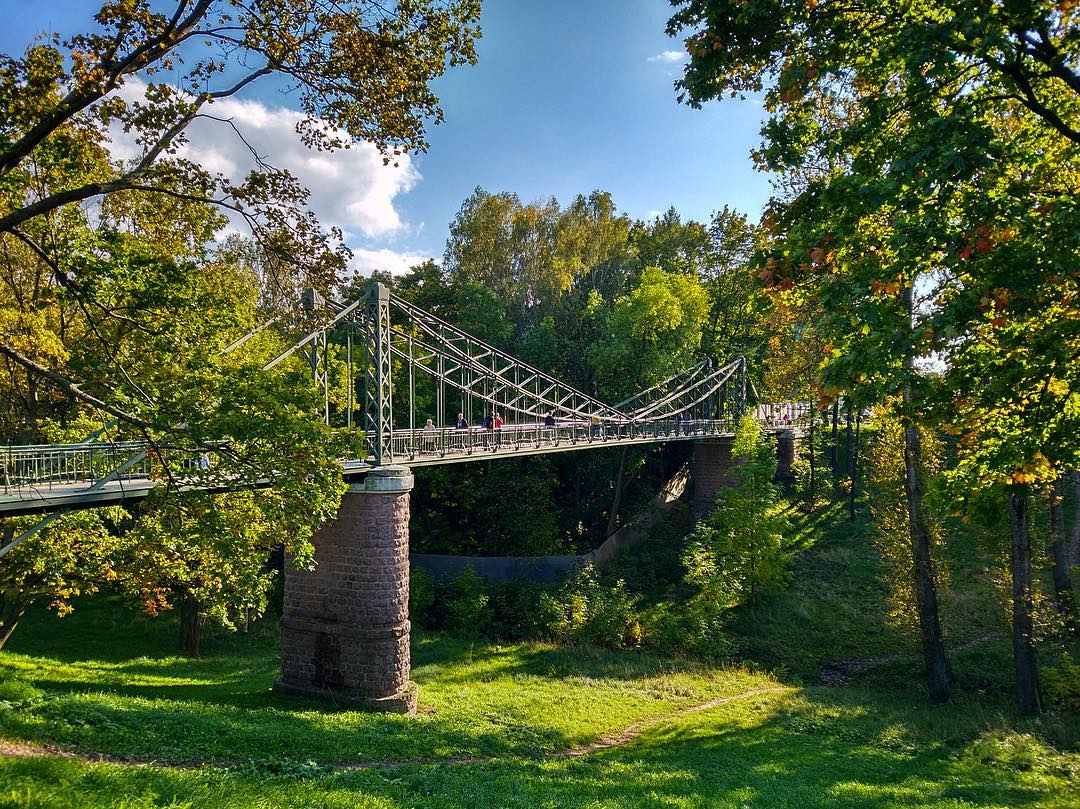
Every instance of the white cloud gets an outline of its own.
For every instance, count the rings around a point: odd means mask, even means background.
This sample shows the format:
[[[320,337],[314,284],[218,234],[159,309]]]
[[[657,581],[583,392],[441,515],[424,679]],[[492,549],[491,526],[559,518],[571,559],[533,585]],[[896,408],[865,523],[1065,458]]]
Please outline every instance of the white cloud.
[[[310,151],[303,144],[294,129],[303,116],[300,112],[284,107],[271,107],[259,101],[227,98],[203,108],[206,114],[231,122],[253,148],[270,166],[289,170],[311,193],[307,203],[325,227],[337,226],[344,232],[347,243],[359,236],[370,238],[386,237],[401,232],[406,227],[395,205],[395,197],[412,189],[421,178],[407,154],[397,159],[398,165],[383,166],[381,153],[369,143],[354,144],[350,149],[331,152]],[[228,123],[199,118],[185,131],[189,142],[178,150],[179,155],[199,163],[208,170],[239,182],[255,164],[250,150]],[[119,159],[133,159],[141,154],[130,135],[114,130],[111,151]],[[122,92],[127,99],[142,98],[146,86],[139,81],[129,81]]]
[[[647,58],[647,61],[651,63],[658,63],[672,64],[682,62],[687,58],[687,54],[682,51],[672,50],[668,50]]]
[[[363,249],[353,249],[354,256],[350,264],[350,269],[360,275],[369,276],[376,270],[388,271],[395,275],[400,275],[407,272],[414,266],[427,260],[433,256],[418,253],[398,252],[384,248],[375,250]]]

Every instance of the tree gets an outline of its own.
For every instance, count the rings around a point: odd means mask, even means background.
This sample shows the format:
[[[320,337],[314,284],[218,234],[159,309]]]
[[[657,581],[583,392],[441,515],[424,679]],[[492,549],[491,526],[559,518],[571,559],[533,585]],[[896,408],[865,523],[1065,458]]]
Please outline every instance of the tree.
[[[717,493],[715,510],[695,528],[691,556],[697,560],[708,559],[725,592],[730,592],[739,600],[756,601],[760,588],[783,582],[789,559],[786,536],[790,526],[781,509],[779,493],[773,482],[777,464],[774,446],[755,418],[746,415],[739,423],[732,448],[734,485],[722,488]]]
[[[34,43],[20,56],[0,56],[0,357],[4,372],[0,426],[11,441],[137,438],[151,443],[150,462],[164,489],[135,524],[87,527],[72,548],[62,545],[74,517],[63,518],[4,557],[5,605],[44,595],[66,610],[68,594],[122,570],[140,594],[167,590],[182,602],[193,597],[204,616],[226,617],[209,591],[258,597],[264,585],[251,571],[268,544],[282,540],[302,560],[314,528],[333,514],[342,489],[336,437],[327,435],[310,393],[310,378],[288,362],[272,375],[259,370],[284,345],[269,331],[226,357],[223,348],[273,313],[292,324],[296,291],[309,285],[325,293],[340,281],[349,252],[305,208],[307,193],[290,174],[253,155],[256,168],[241,180],[213,175],[176,153],[192,121],[212,118],[213,105],[269,75],[292,84],[304,116],[298,134],[312,149],[346,148],[352,140],[374,142],[389,162],[402,150],[424,149],[424,122],[441,116],[428,82],[450,66],[475,59],[477,2],[422,0],[386,6],[366,0],[252,3],[241,0],[107,0],[96,15],[94,29],[62,41],[56,36]],[[212,456],[203,483],[241,490],[211,502],[203,494],[181,495],[171,485],[188,476],[193,452]],[[140,153],[130,161],[116,160],[105,147],[117,130],[134,140]],[[226,214],[251,230],[252,239],[213,244]],[[153,556],[172,541],[183,576]]]
[[[640,283],[627,294],[616,299],[609,309],[595,293],[588,306],[599,322],[599,339],[588,347],[588,358],[596,368],[597,382],[609,398],[621,398],[649,386],[690,366],[700,346],[702,327],[708,308],[708,301],[704,290],[695,278],[650,267],[642,271]]]
[[[0,650],[11,635],[28,606],[39,599],[47,599],[49,608],[62,616],[72,612],[75,598],[95,593],[105,584],[119,579],[120,569],[116,563],[118,550],[126,541],[118,535],[117,525],[128,517],[122,509],[113,507],[62,515],[46,532],[40,532],[28,540],[0,564]],[[7,522],[0,533],[0,543],[6,544],[40,518],[33,516]]]
[[[874,541],[882,559],[882,584],[888,589],[890,609],[887,620],[915,636],[920,632],[919,605],[920,599],[915,590],[918,580],[915,575],[906,491],[907,473],[905,458],[906,437],[904,424],[895,411],[895,403],[888,403],[876,413],[874,433],[866,456],[869,507],[873,522]],[[934,432],[921,428],[919,437],[926,473],[931,477],[938,475],[942,467],[942,442]],[[939,566],[934,569],[934,597],[948,593],[948,567]],[[937,511],[928,510],[933,546],[940,546],[942,531]]]
[[[1072,277],[1061,253],[1070,242],[1065,230],[1075,219],[1074,196],[1080,86],[1075,69],[1077,42],[1071,12],[1050,1],[987,7],[964,0],[848,6],[829,2],[685,0],[669,24],[669,33],[686,32],[691,61],[679,86],[692,105],[728,92],[765,91],[770,120],[762,130],[766,141],[756,155],[760,165],[803,180],[788,185],[789,198],[773,205],[771,226],[782,235],[764,268],[770,282],[791,288],[802,283],[823,299],[827,344],[823,375],[826,397],[845,389],[866,403],[901,394],[907,439],[909,515],[919,588],[930,598],[933,585],[918,422],[933,419],[932,399],[964,387],[956,373],[945,374],[938,386],[921,368],[929,357],[969,342],[968,335],[979,330],[996,289],[1011,290],[1003,272],[1020,264],[998,252],[1020,232],[1025,236],[1002,252],[1026,256],[1027,276]],[[948,694],[947,668],[931,597],[926,605],[923,631],[930,695],[939,700]],[[1016,519],[1016,551],[1023,556],[1025,520]],[[1057,252],[1049,264],[1036,244]],[[1018,558],[1013,571],[1022,578],[1026,563]],[[1032,230],[1012,229],[1017,220],[1032,224]]]
[[[268,5],[237,0],[175,0],[173,4],[108,0],[96,14],[96,29],[61,42],[58,37],[31,46],[21,58],[6,56],[0,62],[0,241],[21,243],[47,265],[56,283],[85,305],[96,279],[91,266],[72,267],[60,220],[80,216],[78,206],[91,199],[110,200],[120,194],[128,205],[163,205],[169,200],[196,202],[225,211],[247,223],[268,258],[267,266],[287,262],[305,285],[326,291],[343,268],[347,253],[304,207],[307,194],[288,173],[263,162],[241,182],[213,175],[174,153],[194,120],[209,117],[214,102],[234,95],[264,76],[274,75],[293,83],[304,117],[297,129],[307,146],[320,149],[345,148],[351,140],[373,141],[390,159],[401,149],[424,149],[423,121],[441,115],[428,82],[450,65],[473,60],[478,4],[469,0],[419,0],[388,7],[366,1],[303,3],[285,0]],[[125,130],[142,148],[142,155],[125,164],[101,158],[110,128]],[[0,354],[33,370],[9,343],[0,341]],[[123,87],[144,89],[143,98],[134,100],[120,94]]]
[[[562,304],[579,292],[578,301],[592,289],[608,299],[624,289],[631,252],[628,242],[630,223],[627,217],[618,214],[609,193],[594,190],[588,197],[580,195],[565,209],[554,198],[523,204],[515,193],[490,193],[478,188],[463,203],[451,226],[444,256],[444,269],[452,284],[472,282],[488,287],[499,299],[506,302],[508,317],[521,332],[557,315]]]

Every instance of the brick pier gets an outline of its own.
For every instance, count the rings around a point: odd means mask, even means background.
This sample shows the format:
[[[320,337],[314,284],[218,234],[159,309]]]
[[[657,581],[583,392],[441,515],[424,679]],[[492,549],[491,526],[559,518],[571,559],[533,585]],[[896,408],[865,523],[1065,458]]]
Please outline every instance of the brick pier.
[[[731,473],[733,463],[732,454],[733,437],[716,438],[694,442],[693,475],[694,490],[693,495],[693,511],[696,517],[704,516],[713,510],[716,493],[722,488],[734,484],[734,479]]]
[[[732,447],[734,439],[729,437],[694,442],[693,476],[694,485],[693,510],[696,517],[701,517],[711,512],[714,506],[716,493],[723,487],[734,485]],[[775,433],[777,464],[776,479],[789,481],[793,476],[793,467],[797,457],[797,443],[795,430],[780,430]]]
[[[777,467],[776,478],[782,480],[789,480],[794,477],[793,467],[797,457],[797,446],[795,430],[780,430],[775,435],[777,446]]]
[[[286,561],[282,639],[282,672],[274,687],[279,693],[326,698],[338,704],[399,713],[416,713],[417,689],[410,679],[410,624],[408,618],[409,570],[409,493],[414,483],[410,471],[402,467],[381,467],[369,473],[363,483],[351,485],[343,500],[336,520],[324,526],[314,537],[316,568],[311,571],[296,570]]]

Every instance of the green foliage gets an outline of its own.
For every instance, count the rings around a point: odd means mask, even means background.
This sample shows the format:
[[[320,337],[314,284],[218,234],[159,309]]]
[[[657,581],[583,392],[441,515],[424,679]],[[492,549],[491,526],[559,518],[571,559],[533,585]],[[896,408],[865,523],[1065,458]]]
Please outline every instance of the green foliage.
[[[39,39],[20,54],[0,58],[0,430],[0,444],[80,439],[112,422],[102,440],[133,438],[154,442],[152,473],[162,484],[134,522],[112,510],[63,518],[5,559],[0,573],[6,621],[39,596],[64,613],[74,596],[116,579],[151,611],[194,602],[205,617],[230,627],[238,610],[261,612],[271,577],[261,568],[269,549],[281,542],[301,565],[310,560],[312,532],[335,512],[343,486],[336,459],[344,443],[323,429],[308,375],[291,366],[263,374],[260,367],[283,347],[269,330],[225,358],[221,349],[271,315],[290,323],[300,288],[313,287],[325,294],[342,280],[348,253],[337,230],[323,228],[306,206],[308,194],[289,174],[262,162],[243,179],[214,175],[177,153],[186,129],[214,99],[228,98],[264,75],[276,74],[295,86],[303,120],[298,127],[306,146],[320,150],[344,148],[352,140],[377,144],[389,161],[401,148],[423,149],[425,122],[441,115],[428,83],[451,65],[473,61],[478,3],[419,0],[389,8],[359,0],[320,10],[288,1],[276,4],[269,28],[258,14],[229,3],[177,3],[172,11],[148,0],[104,0],[88,32]],[[240,490],[221,495],[178,492],[180,478],[191,476],[191,457],[206,452],[213,456],[199,483]],[[106,149],[110,133],[122,130],[139,143],[139,156],[119,161]],[[251,229],[251,240],[236,236],[215,244],[228,210]],[[29,524],[21,519],[1,526],[5,537]],[[344,393],[337,384],[331,406],[340,407]],[[334,346],[330,366],[342,365]]]
[[[21,602],[22,609],[37,599],[43,599],[61,616],[71,613],[76,598],[95,593],[109,582],[114,581],[124,572],[118,558],[118,551],[127,545],[127,541],[117,534],[116,525],[127,516],[118,506],[110,508],[72,512],[61,516],[46,530],[40,532],[25,541],[7,556],[0,565],[0,602],[8,600]],[[9,520],[0,536],[5,544],[38,522],[39,515]]]
[[[621,579],[610,585],[601,581],[594,566],[587,563],[562,585],[557,592],[541,594],[538,621],[541,632],[562,643],[585,643],[614,649],[638,647],[642,641],[642,628],[635,610],[636,598],[628,592],[625,583]]]
[[[429,627],[433,625],[429,613],[436,601],[438,583],[436,577],[425,569],[416,567],[410,571],[409,592],[409,615],[411,623],[418,627]]]
[[[566,552],[565,540],[560,536],[557,498],[559,482],[554,461],[546,457],[508,459],[495,464],[468,464],[417,470],[417,485],[413,491],[411,505],[416,515],[411,526],[413,547],[423,552],[481,555],[540,555]]]
[[[739,92],[764,90],[769,115],[757,161],[782,175],[780,194],[765,219],[775,237],[760,257],[765,286],[798,302],[815,299],[821,306],[817,329],[823,338],[822,395],[829,401],[844,389],[865,403],[910,391],[904,415],[924,421],[941,420],[961,436],[956,494],[961,499],[983,487],[1048,481],[1077,460],[1077,356],[1080,326],[1071,312],[1077,292],[1075,267],[1076,179],[1080,163],[1080,99],[1074,13],[1053,0],[1005,6],[991,13],[965,0],[838,7],[828,3],[679,0],[668,32],[685,32],[690,61],[680,85],[691,105]],[[937,361],[939,374],[925,374],[920,364]]]
[[[886,618],[915,638],[919,630],[905,480],[903,424],[892,409],[882,409],[876,415],[865,458],[868,501],[873,522],[872,528],[874,544],[881,556],[883,566],[879,577],[882,585],[889,591],[889,609]],[[936,475],[941,470],[943,448],[935,433],[929,430],[921,430],[924,466],[927,475]],[[939,561],[935,568],[935,578],[939,595],[944,601],[949,598],[949,567]],[[944,538],[937,509],[927,509],[936,546]]]
[[[450,589],[446,603],[446,614],[445,627],[455,634],[473,637],[484,634],[490,623],[491,615],[489,607],[490,597],[486,591],[484,579],[473,572],[472,566],[467,566],[463,574],[451,580]]]
[[[694,277],[647,267],[642,271],[639,283],[627,294],[618,298],[611,309],[601,308],[600,300],[594,299],[592,315],[598,319],[601,339],[589,346],[589,360],[595,368],[598,382],[612,398],[620,398],[657,382],[691,365],[700,345],[702,328],[708,309],[708,300],[704,289]]]
[[[760,588],[781,584],[786,580],[789,557],[787,536],[790,527],[781,505],[778,491],[773,482],[777,464],[773,445],[754,418],[747,416],[740,421],[732,448],[734,485],[718,490],[715,510],[695,528],[695,539],[685,559],[690,583],[697,587],[705,600],[722,608],[746,599],[754,601]]]
[[[1043,668],[1040,673],[1048,695],[1053,705],[1053,709],[1073,713],[1080,713],[1080,663],[1075,662],[1070,654],[1065,653],[1058,664]]]

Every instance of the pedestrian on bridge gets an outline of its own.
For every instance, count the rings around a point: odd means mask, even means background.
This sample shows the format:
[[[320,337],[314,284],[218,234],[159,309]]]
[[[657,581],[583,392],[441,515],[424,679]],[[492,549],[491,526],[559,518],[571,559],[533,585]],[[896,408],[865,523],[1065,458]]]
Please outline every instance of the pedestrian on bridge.
[[[426,452],[434,455],[436,447],[436,428],[431,418],[428,418],[423,429],[423,439],[421,443],[421,453]]]
[[[462,412],[457,413],[456,428],[459,429],[468,429],[469,425]]]

